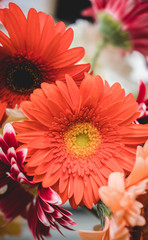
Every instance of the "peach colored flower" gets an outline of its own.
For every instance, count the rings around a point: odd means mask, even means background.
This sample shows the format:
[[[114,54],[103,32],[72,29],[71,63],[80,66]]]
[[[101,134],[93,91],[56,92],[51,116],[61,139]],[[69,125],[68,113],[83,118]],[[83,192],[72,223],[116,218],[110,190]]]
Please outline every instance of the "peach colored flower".
[[[145,218],[140,215],[141,213],[141,209],[143,206],[140,202],[135,199],[140,195],[145,193],[146,185],[148,183],[148,179],[145,180],[141,182],[136,185],[129,187],[131,188],[126,188],[125,178],[123,173],[116,172],[110,174],[108,182],[108,186],[104,186],[99,189],[99,193],[102,200],[110,209],[120,221],[125,221],[126,225],[134,227],[135,226],[143,226],[145,223]]]
[[[130,236],[128,226],[134,227],[135,226],[141,226],[145,225],[145,220],[143,216],[141,216],[141,209],[144,205],[142,203],[136,200],[139,195],[145,194],[148,187],[148,139],[143,147],[139,146],[137,148],[136,159],[135,164],[131,173],[126,180],[123,173],[119,172],[115,172],[110,174],[108,181],[108,186],[102,186],[99,190],[100,197],[103,202],[109,207],[113,214],[110,220],[106,217],[106,222],[103,231],[79,231],[79,235],[82,240],[129,240]]]
[[[128,177],[126,181],[126,183],[127,187],[128,187],[135,184],[136,183],[137,183],[142,180],[148,178],[148,139],[143,147],[139,146],[137,147],[136,160],[135,164],[131,173]]]
[[[123,220],[124,221],[119,221],[121,220],[117,218],[119,217],[113,216],[112,217],[110,221],[109,237],[110,238],[104,240],[129,240],[130,238],[129,230],[128,230],[126,226],[126,222]]]
[[[115,219],[114,215],[110,220],[106,217],[105,221],[105,225],[103,229],[104,230],[99,231],[99,225],[94,228],[94,231],[90,231],[82,230],[78,231],[78,233],[79,237],[83,240],[129,240],[129,236],[130,237],[128,229],[125,226],[125,221],[120,222],[120,220],[116,217]]]
[[[141,209],[143,206],[140,202],[136,200],[137,197],[141,195],[146,193],[146,191],[148,188],[148,142],[147,140],[145,144],[143,147],[139,146],[137,148],[136,159],[135,164],[131,173],[126,180],[123,173],[116,172],[111,174],[110,175],[108,181],[108,186],[101,187],[99,190],[99,193],[102,200],[107,206],[109,206],[111,211],[118,216],[119,219],[123,219],[126,221],[127,225],[134,226],[143,226],[145,223],[145,219],[140,215],[141,213]]]
[[[103,229],[104,230],[98,231],[100,230],[93,231],[95,230],[91,231],[82,230],[78,231],[78,233],[79,237],[83,240],[109,240],[109,234],[108,236],[109,230],[110,222],[109,218],[106,217],[105,221],[105,225]],[[96,226],[96,228],[99,228],[99,226]]]

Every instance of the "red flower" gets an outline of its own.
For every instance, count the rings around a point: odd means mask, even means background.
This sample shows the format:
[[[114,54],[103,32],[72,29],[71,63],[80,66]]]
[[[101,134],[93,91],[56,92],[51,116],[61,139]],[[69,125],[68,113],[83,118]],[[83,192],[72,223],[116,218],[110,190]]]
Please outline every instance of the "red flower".
[[[44,188],[51,186],[56,189],[64,202],[69,198],[73,209],[80,205],[85,205],[89,208],[92,208],[93,203],[97,203],[99,199],[98,188],[107,183],[107,179],[110,173],[114,171],[131,171],[135,159],[136,145],[144,143],[148,135],[148,125],[131,124],[140,115],[137,111],[138,105],[132,94],[125,96],[125,92],[118,82],[111,87],[98,76],[92,76],[87,73],[79,88],[71,77],[66,77],[66,84],[58,81],[53,85],[46,83],[41,83],[41,89],[36,89],[31,96],[31,101],[26,101],[21,104],[22,109],[30,120],[13,124],[18,133],[17,138],[27,146],[29,152],[25,169],[28,175],[33,176],[34,182],[41,182]]]
[[[142,81],[140,81],[139,84],[139,90],[137,98],[137,101],[139,105],[138,108],[139,113],[140,111],[140,117],[139,115],[138,122],[139,122],[143,124],[144,124],[148,123],[148,96],[146,99],[146,95],[147,89],[146,84]]]
[[[128,50],[134,50],[138,51],[144,55],[144,56],[148,56],[148,27],[147,23],[148,19],[148,1],[143,2],[139,0],[90,0],[93,6],[83,11],[83,15],[92,16],[96,21],[98,20],[100,24],[99,25],[100,32],[106,40],[117,46],[120,46]]]
[[[52,83],[56,80],[65,80],[65,73],[70,74],[76,80],[83,78],[84,72],[89,70],[91,64],[83,64],[75,65],[84,55],[84,49],[80,47],[69,49],[70,46],[73,39],[73,31],[70,27],[67,31],[64,22],[60,22],[55,25],[52,17],[41,12],[37,13],[35,9],[30,9],[27,19],[25,17],[22,11],[17,5],[10,3],[9,8],[1,9],[0,12],[0,19],[5,27],[9,35],[9,36],[0,31],[0,45],[1,43],[0,51],[0,99],[8,103],[8,107],[13,107],[25,99],[28,99],[30,94],[35,88],[40,87],[41,82],[47,82]]]
[[[33,235],[34,239],[43,239],[43,236],[50,236],[50,228],[56,229],[60,232],[58,224],[62,226],[71,230],[70,226],[76,225],[70,217],[71,213],[58,206],[61,204],[61,200],[56,192],[49,188],[43,188],[32,182],[31,178],[27,176],[24,170],[24,162],[27,153],[27,149],[17,150],[18,144],[15,137],[15,132],[10,124],[6,124],[4,128],[4,132],[3,137],[0,137],[0,209],[2,212],[5,219],[9,222],[19,215],[21,215],[26,218],[27,218],[29,227]]]

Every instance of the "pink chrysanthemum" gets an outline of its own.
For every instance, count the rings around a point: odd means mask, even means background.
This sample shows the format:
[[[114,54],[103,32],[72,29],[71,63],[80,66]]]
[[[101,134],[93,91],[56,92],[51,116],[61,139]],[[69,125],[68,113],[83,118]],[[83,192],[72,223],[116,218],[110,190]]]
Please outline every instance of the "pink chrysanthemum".
[[[135,155],[137,144],[143,144],[147,138],[148,134],[148,125],[131,124],[140,115],[137,111],[138,105],[132,94],[125,96],[125,92],[121,87],[119,83],[116,83],[111,87],[98,76],[92,76],[87,73],[79,88],[71,77],[66,76],[66,85],[58,80],[55,86],[44,82],[40,89],[36,89],[31,96],[31,101],[26,101],[21,104],[22,109],[30,120],[13,124],[18,133],[17,137],[19,141],[26,144],[29,152],[25,169],[28,175],[33,176],[34,182],[42,182],[43,187],[47,187],[52,186],[59,194],[64,202],[70,198],[70,203],[74,209],[79,205],[85,205],[92,209],[93,203],[97,203],[99,199],[98,188],[106,183],[108,177],[111,172],[116,171],[126,172],[131,170],[135,160]]]
[[[56,229],[60,232],[58,224],[70,230],[70,226],[76,225],[70,217],[71,213],[60,207],[61,201],[59,195],[50,188],[43,188],[32,182],[30,178],[25,174],[24,169],[24,162],[27,153],[27,149],[17,150],[18,146],[15,136],[15,132],[10,124],[6,124],[4,128],[4,132],[3,137],[0,137],[0,209],[2,212],[5,219],[9,222],[19,215],[21,215],[26,218],[27,218],[29,227],[33,235],[34,239],[43,239],[43,236],[50,236],[50,228]]]
[[[114,45],[121,47],[127,50],[134,50],[138,51],[144,55],[144,56],[148,56],[148,27],[147,23],[148,19],[148,1],[143,2],[139,0],[90,0],[93,6],[83,11],[83,15],[92,16],[96,21],[99,20],[99,28],[100,34],[104,37],[106,41],[108,41]]]

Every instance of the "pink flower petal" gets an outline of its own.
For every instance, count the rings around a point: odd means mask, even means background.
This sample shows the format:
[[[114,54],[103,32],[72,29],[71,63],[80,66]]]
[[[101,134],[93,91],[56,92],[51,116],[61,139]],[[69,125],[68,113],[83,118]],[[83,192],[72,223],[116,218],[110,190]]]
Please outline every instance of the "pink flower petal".
[[[49,222],[47,217],[46,217],[45,213],[42,208],[39,201],[38,200],[37,209],[37,216],[38,218],[43,224],[44,225],[48,227],[50,226],[50,222]]]
[[[16,141],[16,137],[15,137],[16,135],[14,130],[11,124],[9,123],[7,123],[4,127],[3,134],[3,138],[7,143],[9,146],[10,147],[14,147],[16,150],[18,147],[18,142]]]
[[[139,91],[137,99],[137,101],[139,104],[143,102],[144,102],[144,100],[146,93],[146,85],[143,81],[139,81]]]
[[[40,197],[43,201],[46,201],[52,204],[56,204],[60,205],[62,203],[61,199],[57,193],[53,190],[50,188],[39,188],[38,191],[38,193]]]

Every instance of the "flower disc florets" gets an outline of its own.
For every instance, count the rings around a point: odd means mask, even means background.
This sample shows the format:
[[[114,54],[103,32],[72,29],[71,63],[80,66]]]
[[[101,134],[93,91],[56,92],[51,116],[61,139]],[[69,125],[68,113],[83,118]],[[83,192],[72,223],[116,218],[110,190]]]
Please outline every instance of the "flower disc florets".
[[[73,154],[78,158],[83,158],[91,155],[94,153],[101,141],[101,138],[98,129],[90,123],[88,122],[83,123],[79,122],[81,123],[76,123],[76,124],[71,126],[65,134],[64,138],[65,144],[67,148],[68,151]]]

